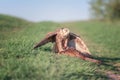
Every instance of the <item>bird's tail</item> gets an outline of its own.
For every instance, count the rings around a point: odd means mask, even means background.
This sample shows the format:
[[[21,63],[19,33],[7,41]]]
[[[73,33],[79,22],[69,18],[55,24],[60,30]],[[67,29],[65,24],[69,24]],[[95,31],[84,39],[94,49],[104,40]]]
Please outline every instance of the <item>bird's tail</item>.
[[[64,51],[60,52],[62,54],[68,55],[69,56],[81,58],[82,60],[86,60],[92,62],[99,64],[101,63],[101,61],[94,59],[91,57],[85,55],[78,51],[73,48],[69,48]]]

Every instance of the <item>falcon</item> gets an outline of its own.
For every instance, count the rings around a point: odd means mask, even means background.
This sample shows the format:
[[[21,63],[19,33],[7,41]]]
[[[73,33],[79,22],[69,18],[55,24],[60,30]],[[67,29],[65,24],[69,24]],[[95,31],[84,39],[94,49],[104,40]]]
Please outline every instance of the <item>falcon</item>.
[[[93,59],[90,52],[88,48],[84,42],[81,38],[81,37],[71,32],[70,31],[68,28],[62,28],[58,29],[54,32],[49,32],[44,39],[43,39],[38,43],[34,46],[34,49],[46,44],[50,42],[54,43],[53,50],[55,53],[63,54],[76,57],[80,58],[84,60],[86,60],[97,63],[101,63],[99,62],[101,61]]]

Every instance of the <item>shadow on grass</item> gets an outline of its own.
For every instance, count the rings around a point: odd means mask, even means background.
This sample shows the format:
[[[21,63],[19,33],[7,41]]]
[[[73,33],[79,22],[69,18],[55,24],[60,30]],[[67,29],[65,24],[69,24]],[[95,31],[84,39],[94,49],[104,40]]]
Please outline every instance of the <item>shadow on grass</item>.
[[[39,47],[41,48],[33,49],[34,50],[39,50],[49,52],[51,52],[53,50],[49,47]]]
[[[110,70],[118,72],[119,70],[120,72],[119,68],[120,66],[116,66],[114,65],[120,62],[120,58],[116,57],[97,57],[94,59],[97,59],[101,61],[102,61],[102,62],[101,66],[105,66],[106,69],[110,69]]]
[[[69,74],[68,74],[64,76],[64,77],[69,79],[73,77],[75,77],[77,79],[87,80],[91,80],[95,79],[96,80],[97,79],[108,80],[108,76],[107,78],[106,75],[98,73],[96,73],[96,72],[91,74],[91,73],[77,72],[78,73],[74,72]]]
[[[110,63],[112,62],[116,62],[120,61],[120,58],[116,57],[98,57],[96,58],[104,62],[105,62],[109,63],[108,62]]]

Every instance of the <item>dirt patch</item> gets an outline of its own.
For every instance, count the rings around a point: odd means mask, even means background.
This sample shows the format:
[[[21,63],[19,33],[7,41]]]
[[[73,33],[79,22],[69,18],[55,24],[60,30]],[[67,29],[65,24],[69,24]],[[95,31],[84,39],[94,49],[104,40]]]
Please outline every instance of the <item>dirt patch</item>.
[[[120,74],[116,74],[111,71],[107,71],[106,73],[107,77],[111,80],[120,80]]]

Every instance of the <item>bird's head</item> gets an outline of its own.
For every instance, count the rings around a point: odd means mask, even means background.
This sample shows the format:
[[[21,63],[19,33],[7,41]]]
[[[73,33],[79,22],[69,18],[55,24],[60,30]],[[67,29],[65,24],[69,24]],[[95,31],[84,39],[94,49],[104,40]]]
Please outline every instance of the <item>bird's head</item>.
[[[62,32],[65,36],[69,35],[70,31],[68,28],[62,28]]]
[[[62,37],[60,38],[65,38],[69,36],[70,30],[67,28],[61,28],[56,30],[57,34],[60,34],[58,35]]]

